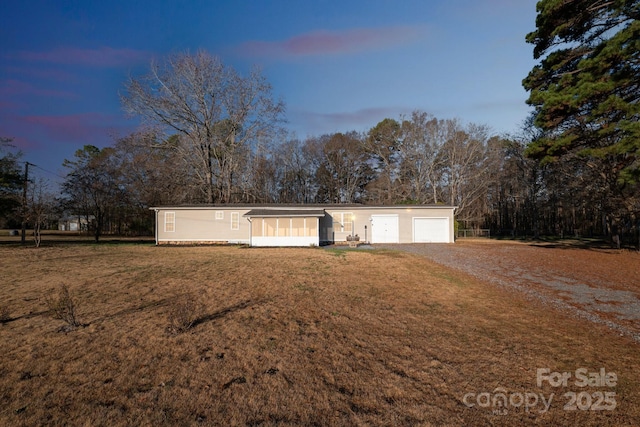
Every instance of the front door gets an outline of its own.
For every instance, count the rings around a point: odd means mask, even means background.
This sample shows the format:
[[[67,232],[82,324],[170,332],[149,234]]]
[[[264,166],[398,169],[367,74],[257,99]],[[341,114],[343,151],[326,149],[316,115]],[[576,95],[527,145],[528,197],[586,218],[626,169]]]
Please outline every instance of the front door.
[[[372,243],[399,243],[399,226],[398,215],[371,215],[371,239]]]

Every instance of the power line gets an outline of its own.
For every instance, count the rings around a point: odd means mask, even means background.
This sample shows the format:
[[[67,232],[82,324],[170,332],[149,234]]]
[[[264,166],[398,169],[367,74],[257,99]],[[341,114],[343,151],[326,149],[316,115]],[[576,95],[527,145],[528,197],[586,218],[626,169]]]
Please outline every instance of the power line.
[[[68,177],[60,175],[57,173],[50,171],[32,163],[28,162],[25,163],[29,163],[29,165],[39,169],[45,172],[55,176],[62,179],[66,179]]]

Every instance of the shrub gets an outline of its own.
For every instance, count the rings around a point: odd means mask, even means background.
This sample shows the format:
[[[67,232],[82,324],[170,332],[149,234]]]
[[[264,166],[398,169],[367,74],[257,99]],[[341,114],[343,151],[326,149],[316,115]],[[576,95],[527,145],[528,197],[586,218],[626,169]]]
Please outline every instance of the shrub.
[[[169,331],[173,333],[182,333],[187,331],[193,327],[201,316],[203,310],[203,306],[194,293],[186,293],[176,297],[172,302],[169,311]]]
[[[56,294],[54,289],[44,298],[50,315],[54,318],[65,321],[70,329],[74,329],[81,325],[77,317],[77,303],[71,294],[68,287],[63,284],[58,289]]]

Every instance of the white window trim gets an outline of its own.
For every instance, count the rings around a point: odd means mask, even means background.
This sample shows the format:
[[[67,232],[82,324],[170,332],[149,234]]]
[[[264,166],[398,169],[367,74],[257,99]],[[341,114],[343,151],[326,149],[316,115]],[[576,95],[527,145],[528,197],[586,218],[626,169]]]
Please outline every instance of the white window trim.
[[[216,211],[215,214],[215,220],[223,220],[224,218],[224,211]]]
[[[168,233],[175,232],[176,228],[176,221],[175,212],[165,212],[164,219],[164,231]],[[173,225],[171,230],[169,230],[167,226],[169,224]],[[171,218],[171,221],[169,221],[169,218]]]
[[[240,226],[240,217],[239,212],[231,212],[231,230],[239,230]],[[234,218],[235,216],[236,220],[234,222]],[[235,222],[235,226],[234,228],[234,224]]]
[[[340,225],[340,232],[346,232],[353,233],[353,212],[336,212],[335,215],[339,220],[338,222]],[[348,223],[351,230],[349,231],[345,231],[345,224]]]

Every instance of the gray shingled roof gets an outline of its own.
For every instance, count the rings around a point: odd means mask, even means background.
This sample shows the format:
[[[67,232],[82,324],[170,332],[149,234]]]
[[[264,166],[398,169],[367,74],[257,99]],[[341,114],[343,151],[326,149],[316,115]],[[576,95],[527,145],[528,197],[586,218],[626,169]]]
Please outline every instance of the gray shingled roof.
[[[242,216],[249,217],[322,217],[325,215],[325,211],[321,209],[253,209]]]

